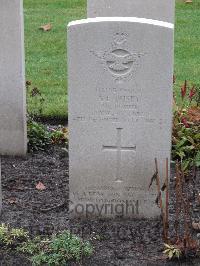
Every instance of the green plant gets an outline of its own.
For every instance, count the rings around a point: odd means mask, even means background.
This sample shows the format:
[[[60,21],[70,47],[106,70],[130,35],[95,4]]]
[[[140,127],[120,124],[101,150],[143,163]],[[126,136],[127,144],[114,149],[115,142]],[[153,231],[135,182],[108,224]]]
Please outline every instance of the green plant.
[[[35,238],[31,239],[28,232],[23,229],[19,229],[11,228],[7,225],[3,224],[0,227],[0,244],[1,248],[11,249],[24,254],[28,255],[34,266],[35,265],[41,265],[46,264],[51,266],[58,265],[66,265],[67,262],[73,260],[80,261],[82,257],[86,256],[91,256],[93,252],[92,246],[89,241],[85,241],[79,237],[70,233],[70,231],[64,231],[58,234],[59,235],[54,235],[48,238],[37,236]]]
[[[60,126],[56,129],[51,130],[51,139],[53,144],[60,144],[67,143],[68,139],[68,129],[65,127],[60,127]]]
[[[26,241],[22,243],[16,248],[17,251],[23,253],[27,254],[32,255],[36,254],[40,252],[40,244],[42,240],[41,239],[39,236],[35,237],[34,239],[30,239],[30,238]]]
[[[27,241],[29,238],[28,232],[23,229],[13,229],[8,226],[9,225],[2,224],[0,227],[0,244],[1,246],[5,246],[8,248],[14,247],[25,241]]]
[[[31,151],[45,150],[52,142],[51,141],[51,135],[50,133],[45,126],[40,123],[36,122],[32,119],[30,118],[28,121],[27,125],[28,143],[28,150]]]
[[[68,261],[73,260],[79,261],[83,256],[89,256],[93,253],[93,249],[90,243],[86,241],[84,241],[80,238],[74,235],[73,235],[68,231],[64,231],[58,235],[53,237],[49,243],[42,249],[41,249],[40,253],[35,255],[32,259],[33,265],[41,265],[45,263],[48,265],[66,265],[67,260]]]
[[[179,106],[174,100],[174,115],[173,126],[172,149],[172,156],[173,160],[178,160],[181,164],[182,169],[186,174],[191,168],[200,167],[200,108],[198,105],[199,91],[195,86],[189,87],[186,80],[181,88],[181,97],[182,101]]]
[[[172,260],[173,259],[180,259],[181,255],[182,257],[182,252],[180,248],[178,246],[174,245],[164,244],[165,248],[164,252],[163,252],[166,256],[167,254],[168,259]]]
[[[48,149],[47,148],[52,144],[66,144],[68,140],[68,129],[65,127],[59,127],[55,129],[48,128],[48,127],[42,124],[37,122],[31,117],[29,117],[27,125],[28,141],[28,148],[29,152]]]
[[[182,164],[182,170],[186,171],[186,170],[190,169],[195,166],[198,167],[200,166],[200,135],[199,130],[200,130],[199,126],[193,125],[189,128],[185,127],[181,122],[178,122],[174,130],[173,138],[172,155],[174,160],[179,160]]]

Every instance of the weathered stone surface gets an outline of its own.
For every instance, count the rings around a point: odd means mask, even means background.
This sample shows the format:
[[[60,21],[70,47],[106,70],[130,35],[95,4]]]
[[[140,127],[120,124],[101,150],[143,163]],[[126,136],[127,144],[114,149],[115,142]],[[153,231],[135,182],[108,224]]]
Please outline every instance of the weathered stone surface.
[[[151,19],[169,22],[174,23],[174,10],[175,0],[88,0],[88,18],[99,17],[138,17]]]
[[[22,155],[26,153],[26,147],[27,143],[26,136],[26,115],[25,104],[26,100],[25,95],[24,60],[24,45],[23,12],[22,0],[0,0],[0,155]]]
[[[2,181],[1,174],[1,157],[0,160],[0,214],[2,210],[2,184],[1,186],[2,182],[1,179]]]
[[[106,217],[122,216],[127,217],[155,217],[161,212],[155,203],[157,193],[155,185],[148,191],[150,180],[155,171],[154,158],[158,158],[160,177],[164,179],[165,165],[165,159],[170,158],[171,140],[172,106],[173,47],[173,24],[143,19],[109,18],[99,18],[79,21],[70,23],[68,31],[69,101],[70,154],[70,186],[71,216],[87,217],[91,216]]]

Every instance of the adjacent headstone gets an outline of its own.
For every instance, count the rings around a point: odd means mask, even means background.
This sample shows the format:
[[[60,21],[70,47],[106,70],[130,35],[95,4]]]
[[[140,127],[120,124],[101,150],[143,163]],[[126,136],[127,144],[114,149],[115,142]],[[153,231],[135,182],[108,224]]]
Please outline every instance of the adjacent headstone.
[[[71,217],[113,217],[117,216],[128,217],[157,217],[161,212],[154,202],[157,196],[156,184],[149,190],[148,186],[155,171],[154,159],[158,158],[160,177],[164,178],[166,158],[170,158],[171,142],[172,107],[173,46],[173,24],[140,18],[97,18],[73,22],[69,24],[68,33],[69,100],[70,151],[69,155],[70,161],[69,165],[70,173],[70,211]]]
[[[0,0],[0,155],[25,155],[27,143],[26,136],[26,114],[25,105],[26,101],[25,94],[25,85],[24,62],[24,39],[23,16],[23,4],[22,0]]]
[[[163,21],[169,22],[173,23],[174,19],[174,7],[175,3],[174,0],[88,0],[88,18],[99,17],[137,17],[146,18]]]
[[[2,200],[2,191],[1,178],[1,172],[2,174],[1,169],[1,156],[0,159],[0,214],[2,210],[2,203],[3,205]]]

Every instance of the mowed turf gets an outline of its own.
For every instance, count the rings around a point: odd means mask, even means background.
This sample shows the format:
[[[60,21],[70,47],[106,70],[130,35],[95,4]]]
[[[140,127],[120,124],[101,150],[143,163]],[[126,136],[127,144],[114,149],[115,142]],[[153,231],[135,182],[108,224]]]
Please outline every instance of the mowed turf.
[[[179,0],[176,4],[176,12],[175,45],[175,74],[177,78],[178,83],[182,82],[186,79],[195,85],[200,86],[200,0],[193,0],[193,4],[185,4],[183,0]]]
[[[69,22],[78,18],[84,18],[86,15],[86,0],[24,0],[25,28],[25,39],[26,61],[26,80],[31,81],[33,86],[37,87],[41,92],[45,100],[43,104],[42,115],[45,117],[58,117],[62,118],[67,116],[67,57],[66,53],[67,31],[67,25]],[[38,28],[48,23],[52,23],[52,31],[44,32]],[[34,111],[35,105],[35,100],[32,104],[29,100],[29,110]]]
[[[58,117],[63,118],[67,116],[67,56],[66,45],[67,39],[66,30],[68,22],[86,17],[86,0],[24,0],[25,28],[26,67],[26,80],[32,81],[32,86],[38,87],[45,99],[42,110],[42,116],[47,117]],[[177,0],[176,9],[175,53],[175,73],[177,80],[177,84],[181,84],[185,79],[189,80],[192,84],[196,84],[200,86],[200,0],[193,0],[193,4],[186,4],[181,0]],[[52,30],[47,32],[39,31],[39,26],[52,23]],[[35,102],[28,101],[30,111],[35,111]]]

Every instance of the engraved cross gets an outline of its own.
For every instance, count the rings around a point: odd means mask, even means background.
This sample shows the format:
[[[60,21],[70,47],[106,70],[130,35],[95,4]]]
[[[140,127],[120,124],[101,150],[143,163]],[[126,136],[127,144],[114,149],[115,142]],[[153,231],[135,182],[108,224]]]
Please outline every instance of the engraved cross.
[[[130,147],[126,147],[122,146],[121,142],[122,136],[122,132],[123,128],[117,128],[117,141],[115,146],[107,146],[103,145],[103,150],[106,151],[113,151],[117,152],[116,161],[116,177],[115,182],[123,182],[123,178],[122,178],[120,173],[121,165],[121,153],[124,151],[131,151],[136,152],[136,145]]]

